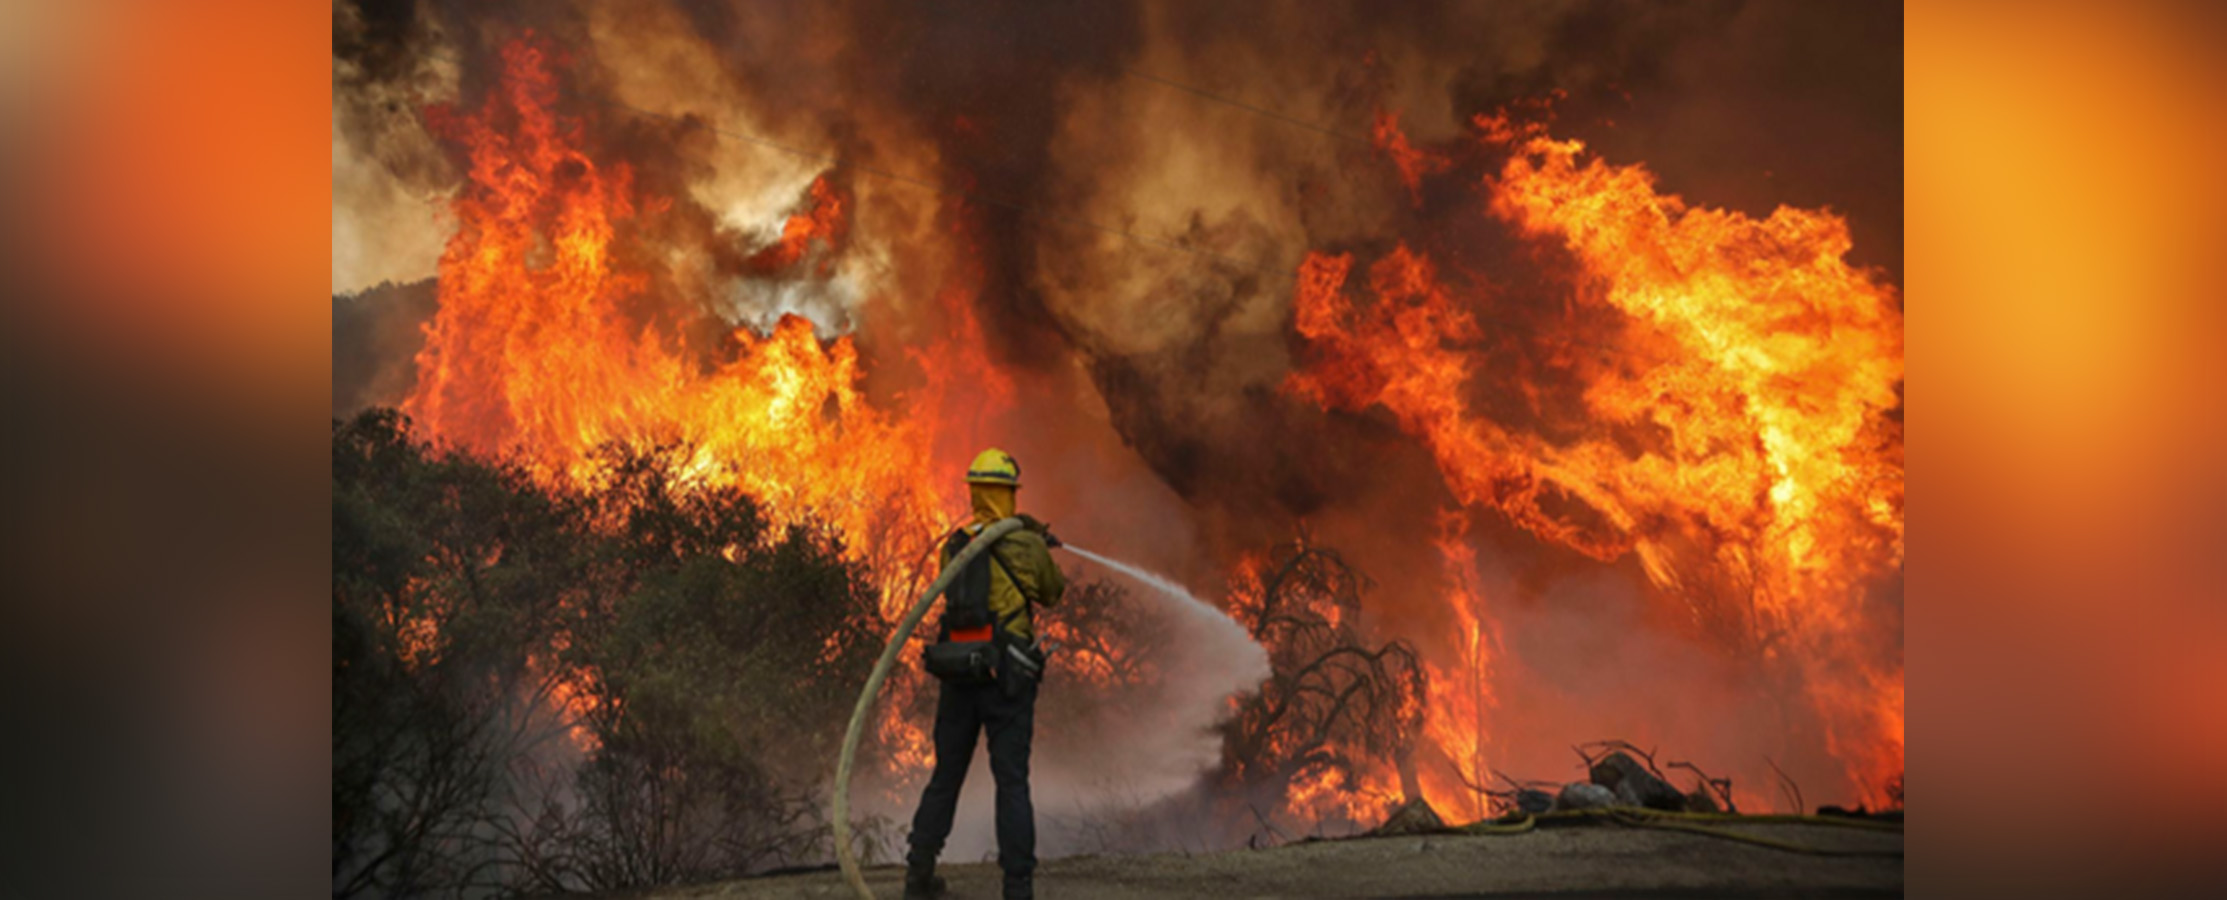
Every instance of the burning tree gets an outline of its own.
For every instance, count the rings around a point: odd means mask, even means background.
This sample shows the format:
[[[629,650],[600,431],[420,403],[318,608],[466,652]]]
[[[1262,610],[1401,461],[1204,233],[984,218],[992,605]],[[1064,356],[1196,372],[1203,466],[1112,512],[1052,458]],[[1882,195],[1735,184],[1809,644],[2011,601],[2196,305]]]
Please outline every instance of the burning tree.
[[[1412,761],[1428,687],[1412,646],[1400,639],[1372,645],[1357,627],[1366,582],[1334,549],[1313,545],[1303,538],[1275,547],[1261,564],[1247,567],[1236,580],[1231,597],[1232,609],[1269,653],[1273,674],[1257,693],[1243,697],[1225,730],[1223,777],[1228,787],[1249,798],[1269,798],[1274,809],[1350,825],[1372,825],[1392,803],[1421,796]],[[1397,772],[1397,783],[1385,783],[1385,771]]]

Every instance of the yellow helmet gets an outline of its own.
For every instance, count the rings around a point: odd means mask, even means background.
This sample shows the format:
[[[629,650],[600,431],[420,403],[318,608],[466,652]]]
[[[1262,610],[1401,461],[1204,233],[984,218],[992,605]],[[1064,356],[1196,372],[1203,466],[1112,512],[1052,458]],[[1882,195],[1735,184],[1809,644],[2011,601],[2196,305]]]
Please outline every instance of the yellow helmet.
[[[981,452],[970,465],[966,475],[967,484],[978,484],[1005,485],[1018,488],[1020,470],[1017,462],[1009,453],[997,448],[990,448]]]

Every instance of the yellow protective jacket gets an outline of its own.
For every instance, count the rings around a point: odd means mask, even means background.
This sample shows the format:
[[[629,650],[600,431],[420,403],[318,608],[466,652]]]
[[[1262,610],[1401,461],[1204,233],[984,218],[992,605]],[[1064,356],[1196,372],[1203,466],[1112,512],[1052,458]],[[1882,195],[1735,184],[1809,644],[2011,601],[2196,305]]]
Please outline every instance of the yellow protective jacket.
[[[1007,622],[1008,634],[1024,643],[1033,638],[1033,624],[1026,608],[1029,602],[1049,607],[1059,603],[1067,583],[1041,534],[1023,528],[1008,534],[988,551],[998,558],[992,563],[989,607],[995,622]],[[971,485],[974,520],[966,529],[972,535],[990,523],[1014,515],[1014,491],[1010,488],[991,485]],[[951,558],[946,554],[941,561],[947,565]]]

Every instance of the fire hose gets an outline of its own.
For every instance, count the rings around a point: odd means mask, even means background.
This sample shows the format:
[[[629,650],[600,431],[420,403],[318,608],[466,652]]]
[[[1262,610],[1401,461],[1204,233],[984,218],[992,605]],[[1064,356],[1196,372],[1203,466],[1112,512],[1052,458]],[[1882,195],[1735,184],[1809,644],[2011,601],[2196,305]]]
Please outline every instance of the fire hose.
[[[972,560],[1002,537],[1025,526],[1021,518],[1006,518],[990,524],[944,567],[938,577],[901,620],[866,682],[853,711],[840,753],[834,788],[832,820],[836,855],[844,876],[862,900],[874,900],[852,848],[852,833],[849,820],[849,785],[856,751],[869,712],[883,683],[912,634],[937,596],[943,593]]]

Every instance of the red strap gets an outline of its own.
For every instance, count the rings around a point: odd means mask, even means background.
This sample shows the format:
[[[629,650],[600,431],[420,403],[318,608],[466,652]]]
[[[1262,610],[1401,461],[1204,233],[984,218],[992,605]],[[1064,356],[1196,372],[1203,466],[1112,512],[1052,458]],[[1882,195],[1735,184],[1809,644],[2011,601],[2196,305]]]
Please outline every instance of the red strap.
[[[983,626],[978,628],[953,630],[950,634],[950,640],[954,642],[973,642],[988,641],[992,639],[993,634],[991,626]]]

